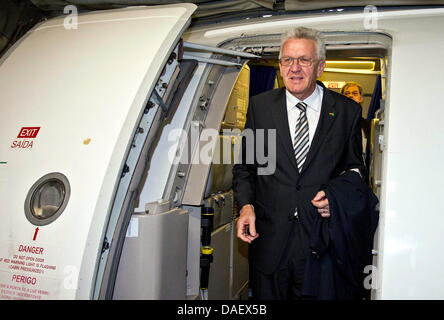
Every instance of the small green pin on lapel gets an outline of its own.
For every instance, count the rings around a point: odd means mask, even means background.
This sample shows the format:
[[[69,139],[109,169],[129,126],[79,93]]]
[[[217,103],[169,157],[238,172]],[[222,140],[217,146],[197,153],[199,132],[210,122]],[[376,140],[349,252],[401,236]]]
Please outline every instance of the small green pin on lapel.
[[[331,112],[329,112],[330,117],[331,116],[335,116],[335,113]]]

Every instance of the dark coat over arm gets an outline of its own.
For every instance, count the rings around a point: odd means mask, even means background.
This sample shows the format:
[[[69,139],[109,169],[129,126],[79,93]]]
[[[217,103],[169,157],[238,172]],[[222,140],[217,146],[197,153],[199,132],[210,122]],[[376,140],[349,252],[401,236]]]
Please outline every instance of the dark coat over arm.
[[[372,255],[373,241],[379,218],[378,199],[357,173],[352,171],[348,171],[330,182],[325,187],[329,202],[331,216],[328,220],[320,217],[315,218],[313,229],[309,241],[310,252],[307,261],[304,279],[304,294],[322,299],[358,299],[365,296],[365,290],[364,281],[369,272],[364,273],[366,266],[372,265]]]

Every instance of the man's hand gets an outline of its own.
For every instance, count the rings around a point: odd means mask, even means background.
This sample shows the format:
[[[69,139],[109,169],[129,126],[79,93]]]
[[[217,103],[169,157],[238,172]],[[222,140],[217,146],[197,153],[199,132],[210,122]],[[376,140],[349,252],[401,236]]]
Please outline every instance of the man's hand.
[[[237,237],[241,239],[242,241],[250,243],[260,235],[256,233],[255,223],[255,219],[256,219],[253,207],[250,205],[244,205],[240,212],[240,216],[237,222]]]
[[[319,191],[316,195],[311,201],[313,205],[317,208],[318,213],[324,218],[328,218],[330,217],[329,204],[328,200],[324,191]]]

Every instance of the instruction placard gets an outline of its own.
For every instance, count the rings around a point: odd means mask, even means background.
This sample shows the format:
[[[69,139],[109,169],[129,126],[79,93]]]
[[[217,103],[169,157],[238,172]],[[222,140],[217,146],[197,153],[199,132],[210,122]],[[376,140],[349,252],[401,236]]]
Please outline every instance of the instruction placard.
[[[57,297],[59,288],[60,281],[59,277],[60,271],[57,265],[50,258],[49,249],[42,245],[35,245],[27,243],[16,243],[12,249],[12,255],[5,255],[3,250],[0,251],[0,299],[10,300],[21,299],[35,299],[39,300],[46,299],[53,299]],[[10,250],[12,246],[8,246]]]

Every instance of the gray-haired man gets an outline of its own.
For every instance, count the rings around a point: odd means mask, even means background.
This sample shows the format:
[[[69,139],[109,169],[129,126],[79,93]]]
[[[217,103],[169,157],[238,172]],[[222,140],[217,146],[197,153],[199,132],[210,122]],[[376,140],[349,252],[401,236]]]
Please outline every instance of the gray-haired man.
[[[289,31],[283,35],[279,60],[280,72],[286,87],[259,94],[251,99],[247,115],[246,129],[255,129],[276,130],[276,170],[271,175],[257,175],[258,164],[239,163],[233,169],[234,178],[233,183],[236,198],[241,209],[237,227],[237,234],[240,239],[250,244],[251,285],[255,299],[297,299],[304,298],[304,280],[306,273],[307,258],[312,254],[318,254],[310,249],[310,238],[315,224],[327,222],[331,219],[329,200],[326,195],[325,185],[343,173],[348,172],[360,179],[360,170],[364,170],[361,147],[361,134],[359,123],[361,116],[361,106],[349,99],[325,88],[315,80],[323,73],[325,62],[325,45],[317,30],[300,27]],[[247,153],[246,146],[244,142],[242,155]],[[265,150],[270,149],[265,145]]]

